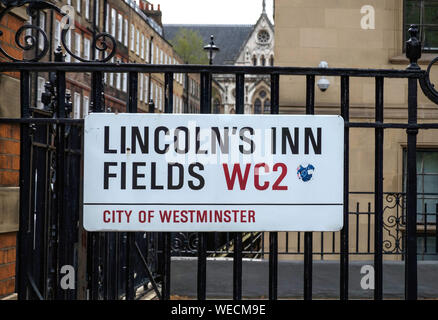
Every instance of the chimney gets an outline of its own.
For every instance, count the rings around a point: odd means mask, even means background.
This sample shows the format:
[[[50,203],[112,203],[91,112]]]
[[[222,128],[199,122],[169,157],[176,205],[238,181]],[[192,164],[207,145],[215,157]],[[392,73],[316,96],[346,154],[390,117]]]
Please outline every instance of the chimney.
[[[154,4],[147,2],[146,1],[146,5],[144,9],[142,9],[147,16],[153,19],[156,23],[162,27],[162,16],[161,7],[159,3],[157,6],[157,10],[154,9]]]

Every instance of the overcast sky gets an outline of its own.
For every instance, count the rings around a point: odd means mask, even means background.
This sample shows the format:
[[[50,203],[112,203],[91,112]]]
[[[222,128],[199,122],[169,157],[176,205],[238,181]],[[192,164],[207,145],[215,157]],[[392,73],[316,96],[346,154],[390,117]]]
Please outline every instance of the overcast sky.
[[[262,11],[262,0],[152,0],[153,6],[161,5],[163,24],[255,24]],[[266,0],[266,6],[267,14],[273,23],[273,0]]]

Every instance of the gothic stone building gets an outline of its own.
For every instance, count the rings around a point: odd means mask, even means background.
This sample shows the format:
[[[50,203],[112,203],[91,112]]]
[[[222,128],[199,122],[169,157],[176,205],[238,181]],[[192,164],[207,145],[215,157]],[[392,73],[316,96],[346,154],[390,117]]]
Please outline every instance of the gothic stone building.
[[[220,49],[214,60],[214,65],[259,66],[269,66],[274,65],[274,27],[267,15],[265,9],[265,5],[263,5],[263,10],[256,24],[250,25],[164,25],[165,39],[173,39],[181,28],[189,29],[198,33],[206,44],[210,42],[210,36],[213,35],[215,43]],[[255,114],[270,113],[270,80],[269,76],[256,75],[246,75],[245,82],[245,114]],[[221,113],[230,114],[235,113],[235,75],[213,75],[213,113]]]

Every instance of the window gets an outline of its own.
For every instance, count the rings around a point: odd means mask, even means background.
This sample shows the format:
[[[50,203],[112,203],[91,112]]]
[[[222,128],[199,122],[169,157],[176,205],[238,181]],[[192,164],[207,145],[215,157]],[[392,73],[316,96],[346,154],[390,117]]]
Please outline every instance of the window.
[[[410,36],[408,32],[407,32],[411,24],[417,24],[419,27],[419,37],[422,42],[424,52],[425,51],[438,51],[438,0],[404,0],[404,31],[406,40],[408,40]]]
[[[123,92],[127,92],[127,73],[123,73],[123,84],[122,88]]]
[[[76,0],[76,9],[79,14],[81,11],[81,0]]]
[[[264,66],[266,65],[266,60],[264,55],[262,55],[261,58],[261,65]]]
[[[144,99],[145,103],[148,103],[148,93],[149,81],[149,77],[147,76],[145,76],[145,84],[144,95]]]
[[[418,259],[425,260],[438,260],[437,244],[438,240],[434,228],[437,222],[438,198],[438,149],[417,149],[417,161],[416,165],[417,169],[417,222],[418,226],[417,243],[417,249]],[[406,192],[407,153],[405,149],[404,154],[404,176],[403,190]]]
[[[118,14],[118,29],[117,40],[122,43],[123,39],[123,16],[120,14]]]
[[[61,26],[60,21],[56,20],[55,23],[55,51],[61,44],[61,40],[60,42],[61,36]]]
[[[66,44],[70,49],[71,47],[71,29],[69,29],[66,34],[66,38],[65,39]],[[71,55],[69,54],[68,53],[65,57],[65,61],[68,62],[72,61],[71,60]]]
[[[271,55],[270,60],[270,65],[273,66],[274,66],[274,57],[275,56]]]
[[[146,62],[149,62],[149,40],[150,39],[146,38],[146,42],[145,47],[146,45],[145,51],[146,49],[145,58]]]
[[[44,106],[42,102],[42,94],[45,90],[45,79],[42,77],[38,77],[37,92],[37,108],[42,109],[43,109]]]
[[[80,118],[81,102],[81,96],[78,92],[74,93],[73,110],[73,117],[74,119],[78,119]]]
[[[94,6],[96,6],[95,17],[95,23],[97,27],[99,24],[99,15],[100,9],[99,0],[95,0],[96,5]]]
[[[136,46],[135,51],[137,55],[140,55],[140,33],[138,29],[136,31]]]
[[[89,60],[90,60],[90,40],[88,38],[84,38],[84,59]]]
[[[89,20],[90,18],[90,2],[89,0],[85,0],[84,7],[84,11],[85,19]]]
[[[114,37],[116,37],[116,11],[117,10],[113,9],[111,11],[111,35]]]
[[[270,39],[270,35],[268,31],[266,30],[261,30],[257,35],[257,39],[260,43],[264,44],[268,43]]]
[[[144,87],[144,80],[143,75],[140,74],[139,77],[139,95],[140,93],[139,100],[142,101],[143,101]]]
[[[270,114],[271,110],[271,105],[267,90],[263,89],[262,89],[255,95],[256,99],[253,106],[254,114]]]
[[[40,11],[39,16],[39,27],[43,30],[45,31],[46,23],[46,16],[45,12]],[[39,49],[43,50],[44,48],[44,38],[40,33],[39,35]]]
[[[131,38],[130,47],[132,48],[130,48],[133,52],[134,50],[135,34],[135,30],[134,25],[131,25]]]
[[[127,19],[124,19],[124,42],[123,42],[126,47],[128,46],[128,35],[129,29],[128,31],[129,26],[128,21]]]
[[[84,96],[83,99],[83,117],[86,117],[89,113],[89,98],[88,96]]]
[[[145,57],[145,39],[144,34],[141,34],[141,48],[140,50],[141,54],[141,58],[144,59]]]
[[[121,73],[117,73],[115,74],[116,80],[116,89],[121,90],[122,85],[121,84]]]
[[[74,52],[76,56],[81,57],[81,46],[82,38],[80,34],[76,33],[75,36],[75,52]]]
[[[152,41],[151,44],[151,59],[150,63],[153,64],[154,62],[154,45]]]
[[[109,4],[107,4],[106,9],[105,25],[105,31],[108,32],[109,32],[109,18],[110,18],[109,16],[110,8]]]
[[[257,66],[257,58],[254,54],[252,59],[253,63],[253,66]]]

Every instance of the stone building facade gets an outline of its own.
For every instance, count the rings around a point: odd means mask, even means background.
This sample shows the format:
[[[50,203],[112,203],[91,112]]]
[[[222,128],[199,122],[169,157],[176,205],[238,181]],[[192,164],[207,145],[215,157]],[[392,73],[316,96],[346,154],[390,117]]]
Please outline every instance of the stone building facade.
[[[434,1],[386,0],[356,0],[348,1],[326,0],[275,0],[275,53],[277,66],[316,67],[324,60],[332,68],[406,69],[409,63],[404,49],[409,23],[419,23],[424,47],[422,57],[419,63],[423,70],[436,55],[436,35],[431,28],[438,23]],[[373,255],[367,255],[369,242],[373,249],[374,155],[374,129],[355,128],[350,130],[350,192],[367,192],[367,194],[350,194],[350,212],[371,212],[371,221],[369,225],[367,213],[356,219],[350,218],[350,252],[360,252],[353,258],[371,260]],[[419,255],[419,259],[438,259],[435,234],[436,222],[435,214],[438,201],[438,136],[435,130],[420,130],[418,137],[418,221],[418,252],[423,252],[427,244],[429,255]],[[384,145],[384,192],[401,194],[406,191],[405,175],[407,137],[406,130],[385,130]],[[352,122],[375,122],[375,80],[367,78],[350,78],[350,117]],[[408,79],[385,79],[384,96],[385,123],[407,122]],[[306,102],[306,77],[285,77],[280,78],[280,113],[285,114],[304,114]],[[315,104],[316,114],[340,114],[340,78],[327,76],[331,86],[324,92],[316,88]],[[387,197],[383,206],[395,207],[386,209],[384,213],[384,240],[388,246],[384,251],[391,252],[404,233],[404,225],[391,223],[396,216],[396,209],[403,210],[402,206],[396,206]],[[323,259],[330,259],[338,256],[329,254],[332,250],[339,252],[339,234],[314,234],[314,250],[328,253]],[[438,122],[438,108],[419,89],[418,122]],[[303,235],[289,234],[288,239],[284,233],[280,241],[282,251],[287,247],[292,251],[303,248]],[[427,233],[423,232],[427,205],[428,210]],[[402,259],[400,254],[388,255],[384,259]],[[432,81],[438,80],[437,69],[432,68]],[[325,249],[321,245],[321,236],[325,241]],[[332,249],[333,235],[336,240]],[[296,239],[301,236],[301,243]],[[372,231],[369,237],[368,228]]]

